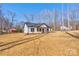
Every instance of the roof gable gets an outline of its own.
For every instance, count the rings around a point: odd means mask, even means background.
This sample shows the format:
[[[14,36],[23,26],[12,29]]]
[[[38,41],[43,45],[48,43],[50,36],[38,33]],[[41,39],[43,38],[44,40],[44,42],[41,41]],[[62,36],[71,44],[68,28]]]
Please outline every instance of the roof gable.
[[[39,27],[48,27],[44,24],[43,24]]]
[[[43,23],[36,23],[26,22],[25,24],[29,27],[40,27],[42,25],[49,27],[47,24]]]

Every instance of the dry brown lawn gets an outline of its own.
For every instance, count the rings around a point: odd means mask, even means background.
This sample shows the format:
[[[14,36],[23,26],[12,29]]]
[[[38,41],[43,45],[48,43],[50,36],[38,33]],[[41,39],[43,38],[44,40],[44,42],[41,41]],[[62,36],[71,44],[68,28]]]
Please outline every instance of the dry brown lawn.
[[[32,35],[26,35],[23,33],[12,33],[14,34],[10,34],[0,35],[0,42],[4,42],[2,43],[6,42],[18,40],[31,37],[36,36],[38,34]]]
[[[75,56],[79,55],[79,39],[71,36],[70,35],[65,33],[66,32],[62,32],[58,31],[59,32],[55,32],[46,34],[45,33],[43,37],[41,37],[38,39],[31,41],[23,43],[24,44],[17,45],[9,49],[8,49],[1,51],[0,50],[0,55],[9,56]],[[4,43],[13,41],[23,39],[29,40],[27,38],[36,36],[39,35],[37,36],[42,35],[42,34],[37,35],[39,34],[35,35],[26,35],[26,36],[22,33],[14,33],[16,34],[12,34],[0,35],[0,42],[3,42]],[[79,31],[72,31],[69,33],[73,33],[75,36],[74,32],[77,33],[79,33]]]

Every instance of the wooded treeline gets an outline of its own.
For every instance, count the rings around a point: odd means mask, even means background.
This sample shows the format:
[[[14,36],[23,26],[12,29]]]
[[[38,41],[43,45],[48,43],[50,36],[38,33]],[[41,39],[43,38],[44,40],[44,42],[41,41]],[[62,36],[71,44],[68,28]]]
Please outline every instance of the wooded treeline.
[[[57,10],[59,9],[53,8],[53,10],[50,10],[46,9],[41,11],[36,14],[37,13],[33,14],[26,14],[28,13],[23,14],[24,19],[26,19],[26,22],[31,22],[44,23],[48,24],[52,29],[53,31],[57,31],[61,30],[60,27],[63,26],[68,27],[72,27],[71,31],[72,30],[79,30],[79,7],[77,7],[74,9],[70,9],[71,6],[67,8],[67,11],[61,10],[62,11]],[[9,11],[6,12],[8,13],[7,16],[10,16],[10,18],[4,16],[6,15],[3,13],[4,12],[2,8],[4,6],[0,5],[0,33],[6,32],[9,33],[11,28],[16,28],[17,30],[17,32],[22,32],[23,30],[24,21],[19,22],[16,22],[16,19],[17,15],[18,16],[15,12],[9,10]],[[75,5],[78,6],[79,6],[79,5]],[[15,25],[15,21],[16,23]]]

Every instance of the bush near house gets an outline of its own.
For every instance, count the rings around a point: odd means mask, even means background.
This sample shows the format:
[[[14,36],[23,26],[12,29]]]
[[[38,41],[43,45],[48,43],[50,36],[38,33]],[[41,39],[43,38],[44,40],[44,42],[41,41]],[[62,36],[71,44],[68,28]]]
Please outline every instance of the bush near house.
[[[23,32],[23,29],[19,28],[16,28],[16,32]]]

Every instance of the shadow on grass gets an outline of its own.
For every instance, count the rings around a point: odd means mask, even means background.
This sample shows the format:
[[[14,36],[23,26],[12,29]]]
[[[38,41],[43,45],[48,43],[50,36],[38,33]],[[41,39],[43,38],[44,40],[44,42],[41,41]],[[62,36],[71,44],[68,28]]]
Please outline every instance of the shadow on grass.
[[[3,42],[0,42],[0,44],[3,44]]]
[[[18,45],[32,41],[40,38],[44,36],[46,34],[43,35],[39,35],[38,37],[38,35],[34,37],[27,38],[15,41],[6,43],[1,45],[0,44],[0,48],[1,48],[3,49],[0,49],[0,51],[3,51],[11,48]],[[5,47],[3,48],[1,47]],[[10,45],[10,46],[9,47],[9,45]]]
[[[74,35],[68,32],[66,32],[67,34],[75,38],[79,39],[79,36]]]

